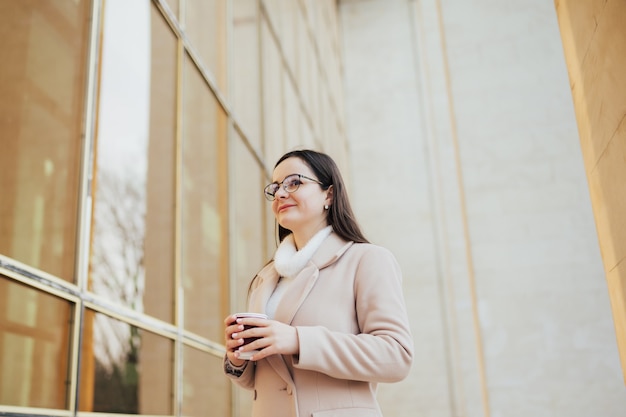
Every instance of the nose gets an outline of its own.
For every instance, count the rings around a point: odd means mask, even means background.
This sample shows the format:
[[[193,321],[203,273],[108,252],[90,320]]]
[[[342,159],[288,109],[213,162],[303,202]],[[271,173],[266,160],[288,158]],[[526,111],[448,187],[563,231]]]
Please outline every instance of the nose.
[[[275,199],[286,198],[289,194],[284,188],[281,183],[281,185],[275,193]]]

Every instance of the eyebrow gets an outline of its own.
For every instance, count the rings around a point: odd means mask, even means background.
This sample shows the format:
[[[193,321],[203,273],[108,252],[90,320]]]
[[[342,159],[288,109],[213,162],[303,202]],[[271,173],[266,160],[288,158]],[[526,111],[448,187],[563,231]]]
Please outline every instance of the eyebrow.
[[[278,183],[283,181],[288,177],[294,175],[301,175],[303,174],[294,173],[286,175],[281,181],[279,181],[275,180],[270,183],[273,184],[278,184]]]

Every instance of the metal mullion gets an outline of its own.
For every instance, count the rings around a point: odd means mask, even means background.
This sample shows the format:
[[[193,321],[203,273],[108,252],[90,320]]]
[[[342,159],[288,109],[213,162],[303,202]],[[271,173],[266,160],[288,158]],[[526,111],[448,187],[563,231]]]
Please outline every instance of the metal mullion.
[[[78,254],[75,265],[76,285],[83,290],[87,288],[87,284],[89,269],[89,258],[93,191],[91,187],[93,176],[93,161],[95,153],[95,130],[97,122],[96,111],[97,107],[96,103],[99,78],[100,33],[102,25],[102,0],[93,0],[91,15],[91,26],[87,70],[87,82],[85,99],[85,113],[83,143],[82,150],[79,204],[79,220],[77,236],[77,249]]]
[[[139,328],[165,337],[171,339],[175,339],[177,334],[176,327],[168,323],[160,321],[142,313],[137,313],[131,310],[127,310],[126,313],[119,308],[113,307],[104,303],[93,302],[93,298],[90,300],[83,301],[84,307],[118,320],[122,322],[127,323]]]
[[[0,416],[23,417],[45,417],[49,416],[60,417],[70,417],[74,415],[74,413],[68,410],[63,410],[43,408],[24,407],[20,407],[4,405],[0,405]]]
[[[233,79],[232,75],[234,42],[233,11],[232,2],[227,1],[226,19],[227,23],[226,28],[226,38],[227,42],[226,51],[226,63],[227,85],[229,97],[234,97]],[[227,114],[228,122],[227,143],[227,164],[228,173],[227,178],[229,182],[235,177],[235,146],[233,144],[237,139],[234,132],[234,123],[231,114]],[[229,239],[228,254],[229,259],[228,294],[228,308],[230,312],[234,303],[234,290],[236,283],[235,279],[236,263],[233,254],[235,249],[234,244],[235,239]],[[228,207],[234,207],[235,199],[231,184],[228,184],[227,203]],[[228,217],[228,234],[232,236],[235,230],[235,216],[232,215]]]
[[[0,255],[0,273],[14,280],[52,295],[77,303],[80,298],[80,293],[78,288],[74,285],[44,272],[27,266]]]
[[[87,80],[85,98],[85,112],[80,181],[77,241],[77,258],[75,262],[75,272],[78,300],[75,304],[73,317],[74,323],[71,338],[69,369],[69,408],[72,416],[78,411],[81,352],[83,337],[84,306],[80,295],[87,287],[89,270],[90,240],[92,223],[93,191],[91,187],[93,178],[95,140],[97,120],[96,111],[97,107],[96,103],[99,79],[99,71],[103,7],[102,0],[92,0],[90,37],[87,67]]]
[[[83,304],[80,299],[79,302],[74,305],[73,318],[73,323],[71,337],[71,341],[69,367],[68,373],[69,377],[69,396],[68,400],[69,406],[69,410],[73,416],[78,409],[78,389],[80,377],[80,362],[82,342],[82,334]]]
[[[182,242],[183,220],[182,211],[183,197],[182,199],[183,185],[183,128],[184,124],[183,115],[184,73],[185,66],[184,57],[184,47],[181,38],[177,36],[177,78],[176,83],[177,87],[176,98],[176,131],[175,188],[175,242],[174,246],[175,250],[174,270],[175,306],[174,312],[175,316],[176,336],[174,351],[175,358],[173,371],[174,375],[174,414],[178,416],[182,415],[183,405],[183,373],[184,369],[183,362],[182,333],[184,326],[184,293],[182,283],[182,251],[183,247]],[[184,22],[185,1],[181,0],[179,7],[183,10],[180,15]]]
[[[229,261],[228,288],[229,293],[228,302],[228,308],[229,312],[233,310],[235,303],[234,293],[233,289],[237,288],[236,278],[235,278],[237,269],[236,260],[233,254],[236,253],[236,239],[230,238],[228,241],[228,257]],[[236,149],[235,142],[237,139],[231,119],[229,118],[227,138],[229,144],[227,148],[227,168],[228,172],[227,177],[229,182],[236,178],[235,168],[236,164]],[[229,235],[234,236],[236,232],[236,215],[229,215],[227,226]],[[229,183],[227,194],[227,203],[228,207],[235,207],[236,199],[233,191],[234,187]]]
[[[184,26],[185,0],[180,0],[179,5],[179,16],[176,16],[169,6],[165,0],[151,0],[157,7],[168,23],[177,36],[180,37],[180,35],[183,31],[182,27]]]
[[[223,358],[225,354],[225,349],[223,345],[214,342],[205,338],[200,337],[194,334],[188,333],[190,332],[185,332],[184,336],[181,340],[183,346],[191,346],[210,354],[217,357]]]
[[[113,416],[118,417],[137,417],[138,415],[142,417],[164,417],[164,415],[158,415],[136,414],[108,413],[98,412],[77,412],[76,415],[78,417],[109,417]]]

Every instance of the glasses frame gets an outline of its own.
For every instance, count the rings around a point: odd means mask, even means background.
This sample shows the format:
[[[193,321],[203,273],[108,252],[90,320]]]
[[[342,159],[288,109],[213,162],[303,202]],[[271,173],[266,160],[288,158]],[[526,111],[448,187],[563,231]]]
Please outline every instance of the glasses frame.
[[[323,185],[323,183],[317,179],[311,178],[302,174],[295,173],[287,176],[280,182],[273,182],[269,184],[264,188],[264,192],[265,198],[269,201],[274,201],[276,192],[282,187],[286,192],[290,194],[298,190],[301,184],[303,178],[314,182],[320,185]],[[284,183],[287,179],[298,176],[300,182],[290,191],[287,187],[288,185]],[[273,194],[268,191],[270,187],[274,186],[278,186],[277,187]]]

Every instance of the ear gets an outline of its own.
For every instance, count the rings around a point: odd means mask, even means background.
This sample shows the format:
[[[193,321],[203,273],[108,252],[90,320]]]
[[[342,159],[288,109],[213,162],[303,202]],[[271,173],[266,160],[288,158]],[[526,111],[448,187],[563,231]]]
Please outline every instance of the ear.
[[[334,187],[332,184],[326,191],[326,195],[325,204],[330,206],[333,204],[334,198]]]

